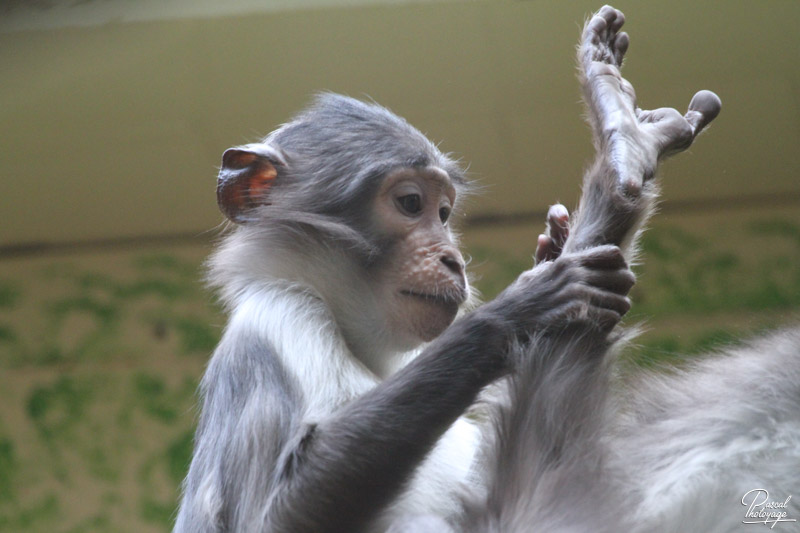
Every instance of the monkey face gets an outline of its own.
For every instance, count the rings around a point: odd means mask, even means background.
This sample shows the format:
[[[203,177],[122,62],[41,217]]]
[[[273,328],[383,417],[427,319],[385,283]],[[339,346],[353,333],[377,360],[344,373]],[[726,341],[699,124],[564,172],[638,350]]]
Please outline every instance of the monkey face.
[[[456,190],[446,172],[437,167],[402,168],[387,175],[378,192],[373,211],[373,224],[391,245],[386,261],[382,263],[378,281],[380,296],[386,307],[389,330],[398,332],[408,337],[407,342],[415,345],[422,341],[430,341],[443,332],[452,322],[468,295],[468,285],[463,257],[454,242],[448,223],[455,200]]]

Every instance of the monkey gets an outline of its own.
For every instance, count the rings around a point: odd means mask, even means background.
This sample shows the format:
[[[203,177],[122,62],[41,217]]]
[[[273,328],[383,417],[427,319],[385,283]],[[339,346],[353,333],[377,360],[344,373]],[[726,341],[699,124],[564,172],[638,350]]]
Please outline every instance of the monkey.
[[[560,323],[577,305],[602,328],[613,327],[630,306],[626,294],[634,281],[617,247],[599,247],[554,260],[560,268],[541,276],[529,271],[504,298],[485,305],[453,322],[461,306],[469,300],[470,288],[449,220],[467,183],[462,170],[419,132],[384,108],[325,93],[307,110],[260,142],[233,148],[223,154],[217,190],[220,209],[236,224],[210,259],[210,282],[218,288],[231,317],[201,383],[202,409],[175,531],[383,531],[399,516],[421,512],[447,516],[458,512],[459,498],[453,488],[469,483],[479,435],[474,423],[463,416],[484,387],[508,372],[507,345],[514,336]]]
[[[463,416],[484,387],[510,371],[506,345],[518,334],[559,324],[577,305],[602,328],[613,327],[630,306],[626,294],[634,280],[617,247],[600,247],[554,260],[560,268],[541,276],[527,272],[503,298],[485,305],[453,322],[459,309],[469,298],[470,287],[449,218],[459,209],[458,192],[468,187],[462,170],[419,132],[384,108],[326,93],[310,108],[260,142],[225,151],[216,190],[221,209],[236,225],[210,260],[211,283],[217,285],[231,317],[201,383],[203,405],[175,531],[381,531],[400,516],[419,512],[447,516],[458,512],[459,499],[454,488],[469,483],[479,436],[475,423]]]
[[[642,111],[636,108],[632,86],[618,74],[628,43],[621,13],[607,6],[587,22],[580,50],[583,87],[599,157],[586,176],[579,209],[568,229],[561,208],[551,211],[549,233],[538,240],[537,262],[494,300],[465,313],[473,298],[451,219],[470,185],[461,167],[406,122],[382,107],[323,93],[310,108],[259,142],[226,150],[218,178],[217,203],[234,226],[209,261],[209,281],[218,291],[231,317],[201,384],[202,410],[174,531],[385,531],[499,530],[504,531],[606,529],[635,523],[619,517],[625,495],[642,504],[635,509],[651,526],[663,515],[633,488],[622,491],[631,471],[612,453],[611,436],[628,435],[635,450],[637,422],[657,426],[657,416],[631,411],[613,419],[608,353],[620,337],[617,326],[631,305],[627,295],[635,280],[627,265],[657,193],[653,179],[659,159],[684,150],[720,110],[714,93],[698,92],[684,117],[675,110]],[[490,428],[497,436],[488,440],[474,417],[465,416],[485,387],[507,379],[509,392]],[[571,492],[585,506],[565,510]],[[654,458],[669,447],[655,446]],[[600,497],[613,488],[617,498]],[[588,394],[571,394],[580,385]]]

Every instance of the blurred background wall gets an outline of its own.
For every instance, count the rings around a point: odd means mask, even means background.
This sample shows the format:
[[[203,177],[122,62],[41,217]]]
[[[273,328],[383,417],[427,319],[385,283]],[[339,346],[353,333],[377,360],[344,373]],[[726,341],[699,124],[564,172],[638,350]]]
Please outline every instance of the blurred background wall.
[[[0,5],[0,468],[0,532],[166,531],[169,527],[191,449],[196,385],[225,321],[212,295],[202,287],[202,265],[223,220],[215,205],[216,164],[225,148],[259,138],[287,119],[322,89],[373,99],[394,110],[468,164],[472,176],[485,187],[461,225],[478,286],[488,299],[528,266],[547,206],[557,200],[573,206],[578,196],[580,176],[592,153],[589,132],[583,123],[572,54],[584,17],[601,5],[586,1],[232,0],[224,3],[207,0],[8,0]],[[669,3],[620,1],[632,42],[624,74],[636,87],[641,107],[685,106],[697,89],[713,89],[723,100],[723,113],[691,150],[663,167],[664,204],[646,238],[630,322],[646,321],[649,328],[631,365],[670,364],[767,329],[797,322],[800,305],[800,69],[800,3],[777,0],[719,2],[678,0]]]

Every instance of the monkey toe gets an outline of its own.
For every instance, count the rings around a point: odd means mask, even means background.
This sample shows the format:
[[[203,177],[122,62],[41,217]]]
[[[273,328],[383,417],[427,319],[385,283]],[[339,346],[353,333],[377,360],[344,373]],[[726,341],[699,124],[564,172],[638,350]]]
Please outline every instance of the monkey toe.
[[[548,210],[547,219],[548,223],[551,227],[551,231],[555,227],[561,229],[567,229],[569,217],[568,209],[562,204],[553,204]]]
[[[598,14],[592,17],[586,25],[583,38],[584,42],[588,42],[595,45],[599,45],[604,40],[608,25],[606,20]]]
[[[695,129],[688,120],[673,108],[660,108],[655,110],[641,113],[639,117],[640,123],[647,124],[646,128],[653,132],[657,150],[660,156],[672,155],[688,148],[692,143],[695,136]]]
[[[609,5],[605,5],[597,12],[596,16],[602,18],[609,30],[616,32],[624,21],[624,16],[619,22],[621,12]]]
[[[619,10],[612,7],[615,13],[614,19],[609,25],[610,29],[615,33],[619,32],[619,31],[625,22],[625,17],[623,13]]]
[[[599,62],[611,64],[620,66],[629,45],[629,39],[626,33],[618,33],[625,21],[624,15],[619,10],[607,5],[602,8],[587,22],[582,39],[583,45],[581,51],[584,63],[584,68],[588,68],[588,62]]]
[[[615,62],[616,62],[617,66],[621,66],[630,43],[629,37],[626,32],[622,32],[617,34],[614,40],[613,46]]]
[[[685,118],[692,128],[695,136],[712,121],[717,117],[721,110],[721,100],[713,91],[702,90],[695,94],[690,103]]]

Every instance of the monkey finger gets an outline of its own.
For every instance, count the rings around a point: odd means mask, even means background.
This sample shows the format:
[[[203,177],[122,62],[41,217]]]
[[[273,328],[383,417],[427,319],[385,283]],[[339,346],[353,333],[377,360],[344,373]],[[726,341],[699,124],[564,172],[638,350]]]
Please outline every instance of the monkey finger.
[[[555,259],[558,255],[555,249],[555,246],[552,238],[544,234],[540,234],[537,240],[537,247],[535,253],[535,263],[537,264]]]
[[[590,305],[599,310],[613,311],[621,317],[625,315],[631,308],[631,302],[628,297],[610,292],[597,289],[592,289],[592,294],[590,298]]]
[[[588,301],[575,301],[565,306],[558,315],[560,315],[555,323],[559,323],[563,326],[574,324],[583,324],[587,326],[598,326],[603,330],[607,330],[619,323],[623,315],[629,310],[630,306],[629,302],[622,300],[612,303],[608,301],[604,301],[601,297],[592,296]]]
[[[554,204],[549,208],[547,216],[547,225],[548,233],[559,253],[569,235],[569,213],[566,207],[561,204]]]
[[[585,283],[589,285],[621,295],[626,295],[635,284],[636,278],[632,271],[626,268],[616,270],[588,270],[585,275]]]
[[[622,319],[622,315],[612,311],[601,309],[597,309],[593,315],[594,323],[599,330],[604,333],[608,333],[616,327]]]
[[[721,100],[713,91],[703,90],[696,93],[690,102],[685,118],[692,128],[694,136],[698,135],[707,125],[717,117],[721,110]]]
[[[618,246],[610,245],[603,245],[593,247],[577,253],[577,258],[581,266],[585,267],[590,270],[594,269],[603,270],[617,270],[627,268],[627,263],[621,250]]]

